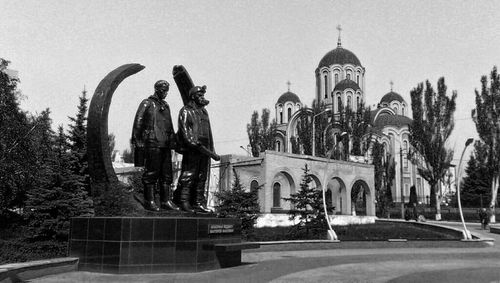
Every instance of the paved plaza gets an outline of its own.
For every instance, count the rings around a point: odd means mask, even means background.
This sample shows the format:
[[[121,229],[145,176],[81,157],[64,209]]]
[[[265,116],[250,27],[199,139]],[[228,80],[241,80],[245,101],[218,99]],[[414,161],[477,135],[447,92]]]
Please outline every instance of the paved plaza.
[[[242,259],[245,264],[237,267],[198,273],[126,275],[118,275],[84,272],[74,272],[48,276],[36,279],[30,282],[186,282],[500,282],[500,245],[495,245],[487,248],[417,248],[381,249],[346,249],[283,251],[248,251],[243,253]],[[483,238],[493,238],[497,244],[500,243],[500,235],[490,233],[486,230],[480,230],[480,225],[473,223],[467,225],[471,232]],[[460,223],[444,222],[438,223],[456,228],[461,227]]]

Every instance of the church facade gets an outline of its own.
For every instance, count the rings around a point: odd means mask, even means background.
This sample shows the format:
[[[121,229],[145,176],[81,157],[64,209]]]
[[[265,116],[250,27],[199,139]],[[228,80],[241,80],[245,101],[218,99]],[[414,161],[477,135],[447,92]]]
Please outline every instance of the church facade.
[[[334,214],[342,214],[375,215],[375,207],[374,168],[370,160],[370,149],[364,157],[351,158],[346,161],[336,160],[302,154],[292,154],[292,137],[297,137],[297,126],[304,114],[311,115],[312,109],[305,107],[299,96],[290,91],[290,84],[287,91],[280,96],[274,106],[277,131],[274,150],[263,152],[258,158],[238,156],[225,156],[221,163],[220,177],[221,189],[230,187],[234,172],[238,174],[243,185],[248,189],[259,187],[259,199],[262,213],[282,213],[293,207],[282,199],[299,190],[305,164],[310,168],[313,179],[311,186],[321,189],[325,188],[327,207]],[[417,172],[417,166],[406,157],[409,150],[409,126],[412,122],[408,104],[401,95],[393,91],[391,86],[390,92],[386,93],[370,113],[370,125],[371,139],[376,140],[384,146],[384,156],[392,156],[395,162],[396,174],[391,187],[392,198],[395,203],[409,202],[410,187],[415,185],[418,201],[422,203],[428,203],[429,188],[426,182]],[[309,98],[322,105],[324,114],[331,120],[341,115],[343,109],[350,108],[354,112],[364,104],[366,95],[365,80],[366,71],[356,55],[343,47],[339,38],[337,47],[323,55],[314,73],[316,80],[316,90],[314,96]],[[334,127],[320,134],[332,134],[332,143],[337,143],[342,132]]]

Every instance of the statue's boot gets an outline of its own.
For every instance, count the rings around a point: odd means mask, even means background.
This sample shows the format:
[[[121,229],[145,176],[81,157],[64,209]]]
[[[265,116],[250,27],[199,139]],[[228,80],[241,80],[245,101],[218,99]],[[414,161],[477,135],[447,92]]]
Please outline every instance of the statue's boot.
[[[173,193],[171,186],[171,185],[165,182],[161,182],[163,183],[160,183],[160,208],[168,210],[178,211],[181,209],[172,201]]]
[[[190,200],[190,188],[185,186],[183,186],[181,191],[180,200],[180,207],[183,211],[191,213],[193,213],[196,211],[191,207]]]
[[[204,186],[198,186],[196,190],[196,200],[193,208],[195,209],[195,212],[204,214],[207,213],[213,213],[213,211],[208,208],[207,208],[206,204],[207,202],[205,197],[205,193]]]
[[[156,204],[154,200],[154,191],[155,185],[153,184],[144,184],[144,206],[146,210],[155,211],[159,211],[159,209]]]

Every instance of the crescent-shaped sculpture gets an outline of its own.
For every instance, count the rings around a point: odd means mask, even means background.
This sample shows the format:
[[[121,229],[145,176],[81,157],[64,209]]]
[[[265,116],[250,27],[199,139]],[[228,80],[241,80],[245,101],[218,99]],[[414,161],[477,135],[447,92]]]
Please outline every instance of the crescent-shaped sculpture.
[[[91,180],[91,186],[99,184],[110,183],[117,183],[118,179],[112,166],[111,156],[108,145],[108,114],[111,101],[114,92],[120,83],[126,78],[146,68],[139,64],[132,63],[123,65],[114,70],[101,80],[94,93],[89,107],[87,127],[87,148],[89,172]],[[94,188],[92,192],[94,195]]]

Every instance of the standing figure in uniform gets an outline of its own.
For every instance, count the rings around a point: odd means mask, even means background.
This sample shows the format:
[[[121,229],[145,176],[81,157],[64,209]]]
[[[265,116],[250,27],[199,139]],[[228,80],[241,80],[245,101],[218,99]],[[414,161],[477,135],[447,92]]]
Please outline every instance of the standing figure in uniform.
[[[179,179],[176,193],[180,198],[178,203],[183,211],[189,212],[208,213],[212,211],[207,208],[206,192],[205,190],[210,168],[210,157],[217,161],[221,159],[214,151],[214,146],[208,113],[205,107],[210,102],[204,98],[206,87],[194,86],[189,91],[189,100],[180,111],[178,125],[179,126],[178,135],[180,150],[183,155],[182,162],[182,170]]]
[[[169,89],[169,83],[164,80],[160,80],[155,83],[154,87],[155,91],[153,95],[142,101],[137,111],[134,122],[131,142],[135,150],[135,166],[144,166],[145,169],[142,177],[142,181],[144,188],[144,197],[145,209],[153,211],[160,211],[154,200],[154,193],[157,185],[160,193],[160,208],[170,210],[180,210],[172,201],[172,197],[173,193],[171,188],[173,179],[171,149],[175,147],[175,133],[173,127],[169,106],[165,99]]]

